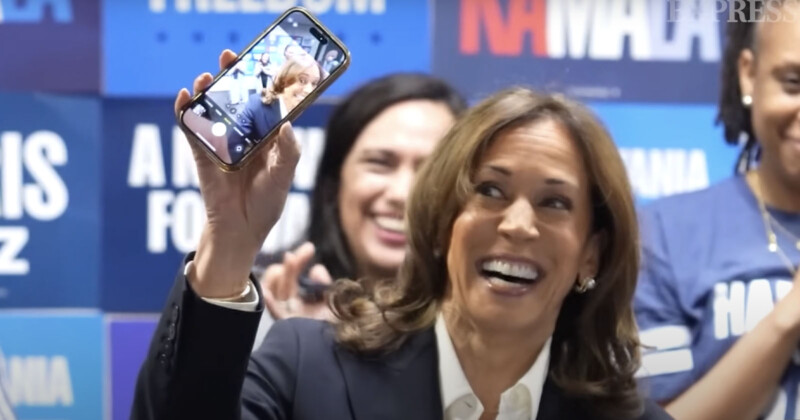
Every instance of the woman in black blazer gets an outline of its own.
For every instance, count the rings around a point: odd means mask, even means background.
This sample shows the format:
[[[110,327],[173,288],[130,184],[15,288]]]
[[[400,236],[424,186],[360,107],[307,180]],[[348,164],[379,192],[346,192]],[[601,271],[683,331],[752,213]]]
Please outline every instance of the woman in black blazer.
[[[281,213],[299,155],[289,124],[283,127],[273,146],[249,167],[234,173],[223,173],[199,152],[195,154],[208,217],[196,254],[189,255],[179,273],[138,381],[133,418],[306,419],[668,419],[666,414],[639,394],[634,376],[639,366],[639,345],[631,305],[637,270],[637,227],[632,196],[625,169],[613,141],[595,117],[582,105],[519,88],[500,92],[468,111],[438,145],[419,173],[407,207],[408,253],[398,278],[337,281],[328,296],[335,322],[300,319],[278,321],[252,359],[248,355],[263,304],[257,282],[248,273],[257,251]],[[184,89],[175,102],[178,109],[188,103],[190,96]],[[194,83],[197,90],[210,81],[202,76]],[[235,57],[226,51],[223,63]]]

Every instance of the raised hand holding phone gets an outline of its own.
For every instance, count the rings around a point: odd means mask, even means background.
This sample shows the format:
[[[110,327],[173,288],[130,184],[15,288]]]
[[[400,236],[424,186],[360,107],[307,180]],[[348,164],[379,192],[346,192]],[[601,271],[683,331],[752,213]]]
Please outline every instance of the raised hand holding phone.
[[[349,67],[350,57],[346,47],[326,28],[305,9],[297,7],[288,10],[251,42],[249,46],[230,62],[184,106],[179,112],[178,123],[223,171],[236,171],[247,165],[260,148],[266,146],[275,135],[282,124],[293,120],[315,100],[326,88]],[[274,74],[260,75],[258,69],[266,63],[277,66]]]
[[[215,76],[205,72],[195,80],[193,96],[184,89],[179,93],[175,106],[177,122],[190,141],[198,170],[201,189],[206,207],[207,219],[188,278],[200,296],[227,298],[246,290],[250,268],[267,235],[279,218],[292,182],[299,154],[290,123],[337,78],[347,69],[350,59],[349,52],[337,38],[304,8],[296,7],[288,10],[259,35],[238,56],[227,49],[220,57],[220,72]],[[255,63],[279,63],[277,74],[269,80],[261,80],[255,73]]]
[[[189,141],[197,167],[200,186],[206,209],[207,217],[194,260],[193,270],[188,276],[190,284],[198,295],[209,298],[225,298],[236,296],[246,289],[252,264],[268,233],[278,220],[282,212],[300,155],[300,151],[290,124],[286,123],[281,128],[274,142],[259,150],[252,158],[251,164],[235,172],[222,172],[196,142]],[[176,116],[190,101],[191,95],[183,88],[176,97],[175,108]],[[206,72],[196,78],[193,87],[195,92],[204,90],[214,78]],[[236,54],[227,49],[220,55],[219,62],[221,68],[226,68],[236,60]]]

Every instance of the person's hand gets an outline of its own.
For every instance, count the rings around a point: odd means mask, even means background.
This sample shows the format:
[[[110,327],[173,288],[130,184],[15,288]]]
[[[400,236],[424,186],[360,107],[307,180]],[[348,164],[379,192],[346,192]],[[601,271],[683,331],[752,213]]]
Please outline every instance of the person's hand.
[[[797,303],[800,302],[800,269],[794,274],[793,285],[789,292],[778,301],[770,315],[774,319],[778,326],[779,330],[800,341],[800,305]]]
[[[222,171],[193,140],[189,141],[197,167],[201,192],[205,203],[207,217],[197,249],[194,261],[194,271],[189,274],[190,285],[199,296],[210,298],[225,298],[240,295],[248,285],[251,266],[270,230],[278,220],[282,212],[294,175],[300,152],[290,124],[286,122],[272,143],[262,148],[245,167],[230,173]],[[185,89],[181,89],[174,104],[176,115],[190,102],[191,94]],[[204,89],[211,83],[213,76],[207,72],[194,79],[194,92]],[[231,50],[224,50],[219,59],[220,68],[227,68],[237,57]]]
[[[313,243],[307,242],[295,250],[286,252],[282,263],[268,266],[261,280],[265,305],[275,320],[293,317],[302,317],[326,320],[331,319],[332,315],[325,301],[319,302],[306,302],[300,297],[299,292],[298,280],[304,269],[314,255],[315,249]],[[326,268],[320,264],[316,264],[309,271],[309,277],[312,282],[322,284],[332,284],[332,279]]]

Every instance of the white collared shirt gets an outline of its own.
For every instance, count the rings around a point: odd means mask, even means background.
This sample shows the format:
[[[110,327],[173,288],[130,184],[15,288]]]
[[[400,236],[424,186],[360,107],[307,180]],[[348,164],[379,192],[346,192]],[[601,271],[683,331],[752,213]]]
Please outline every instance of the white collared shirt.
[[[444,420],[478,420],[484,409],[468,382],[459,361],[443,318],[441,314],[437,318],[435,329],[439,366],[439,376],[444,416]],[[533,365],[514,386],[502,393],[497,420],[532,420],[536,418],[549,366],[550,349],[552,338],[548,338]],[[206,298],[201,298],[210,303],[231,309],[254,312],[260,300],[255,288],[251,288],[250,294],[240,302],[228,302]],[[183,270],[186,276],[194,263],[190,260]]]
[[[444,415],[444,420],[478,420],[484,409],[468,382],[459,361],[443,318],[441,314],[437,318],[435,329],[439,360],[439,374]],[[531,367],[515,385],[501,394],[498,416],[497,420],[532,420],[536,418],[542,393],[548,370],[549,364],[550,347],[552,338],[548,338],[534,363]]]
[[[284,102],[280,96],[278,96],[279,106],[280,113],[281,119],[285,118],[288,113],[288,111]]]

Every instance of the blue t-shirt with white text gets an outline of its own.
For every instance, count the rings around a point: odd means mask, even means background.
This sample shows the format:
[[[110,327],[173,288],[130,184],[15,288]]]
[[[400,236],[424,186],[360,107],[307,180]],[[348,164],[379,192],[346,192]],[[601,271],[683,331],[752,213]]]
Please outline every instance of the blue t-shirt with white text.
[[[645,346],[640,374],[644,391],[655,401],[668,401],[677,397],[710,370],[741,335],[753,328],[792,287],[792,272],[779,254],[769,251],[766,231],[757,201],[743,177],[735,176],[704,190],[665,198],[642,208],[639,214],[642,226],[642,265],[635,298],[635,309],[642,342]],[[796,351],[785,372],[769,408],[763,413],[764,419],[800,419],[800,399],[798,395],[798,383],[800,379],[800,358]],[[795,267],[800,261],[800,252],[795,245],[800,234],[800,215],[768,209],[773,218],[791,234],[772,225],[780,247]]]

